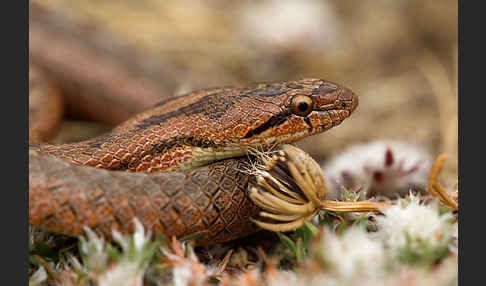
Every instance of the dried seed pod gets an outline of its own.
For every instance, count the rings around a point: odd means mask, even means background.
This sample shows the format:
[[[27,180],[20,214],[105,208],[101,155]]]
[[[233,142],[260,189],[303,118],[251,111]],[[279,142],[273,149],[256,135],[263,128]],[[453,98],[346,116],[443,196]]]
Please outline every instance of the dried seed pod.
[[[253,220],[259,227],[273,231],[289,231],[297,228],[315,216],[320,210],[343,211],[379,211],[379,207],[386,207],[386,204],[371,202],[342,202],[325,200],[327,193],[327,181],[318,164],[305,152],[291,145],[284,145],[278,153],[272,157],[262,156],[263,168],[254,170],[258,184],[261,188],[251,188],[249,195],[256,205],[263,209],[259,216],[266,221]]]

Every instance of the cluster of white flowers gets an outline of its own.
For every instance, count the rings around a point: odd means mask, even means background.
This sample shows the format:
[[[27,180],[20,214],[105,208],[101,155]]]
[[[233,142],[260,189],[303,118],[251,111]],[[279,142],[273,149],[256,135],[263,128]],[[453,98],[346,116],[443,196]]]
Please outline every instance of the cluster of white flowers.
[[[86,237],[79,237],[80,241],[80,251],[83,256],[84,268],[94,272],[95,273],[100,273],[104,271],[108,262],[109,258],[105,246],[105,239],[101,236],[97,236],[90,228],[84,227]],[[78,266],[78,269],[83,267],[80,267],[80,263],[73,257],[72,260],[74,264]]]
[[[194,252],[191,248],[187,248],[187,252],[184,244],[180,244],[183,252],[186,252],[185,256],[178,255],[168,251],[167,249],[162,249],[162,251],[167,258],[171,260],[172,270],[172,281],[174,286],[200,285],[204,285],[204,282],[208,281],[211,276],[217,273],[217,269],[214,267],[204,265],[200,263]]]
[[[133,235],[122,236],[119,232],[113,230],[113,237],[120,245],[122,250],[116,262],[111,264],[109,262],[109,257],[104,238],[97,236],[90,228],[85,228],[86,237],[80,237],[80,249],[83,260],[83,264],[74,257],[70,257],[70,263],[77,272],[85,275],[96,281],[98,285],[102,286],[121,285],[133,286],[138,285],[142,285],[144,275],[148,266],[153,253],[150,239],[151,235],[150,232],[146,233],[141,223],[136,218],[134,220],[135,231]]]
[[[408,261],[404,261],[400,255],[405,250],[409,250],[425,261],[431,253],[444,253],[449,248],[450,252],[457,254],[457,223],[451,223],[453,216],[450,212],[440,213],[438,200],[427,204],[420,203],[420,197],[410,193],[409,198],[399,199],[397,204],[383,210],[383,215],[375,216],[375,223],[378,228],[378,232],[367,232],[364,228],[357,226],[352,226],[341,235],[337,235],[331,230],[326,230],[320,241],[320,247],[311,250],[325,261],[325,274],[321,278],[318,274],[310,280],[306,278],[306,285],[316,285],[320,284],[329,285],[338,285],[342,282],[357,282],[361,285],[385,285],[391,281],[398,281],[408,275],[418,276],[425,275],[417,270],[409,270]],[[457,279],[457,271],[443,277],[448,281]],[[400,271],[406,271],[403,277],[399,276]],[[416,279],[420,281],[429,281],[426,279]]]
[[[314,247],[310,249],[312,257],[324,262],[323,268],[313,273],[306,273],[290,271],[277,271],[270,275],[263,272],[256,268],[231,278],[231,285],[290,285],[294,286],[325,285],[397,285],[407,281],[415,285],[426,285],[432,281],[443,281],[447,283],[457,280],[457,256],[452,255],[444,259],[443,266],[432,275],[425,275],[424,269],[401,264],[397,260],[399,251],[408,246],[419,253],[425,242],[428,248],[447,249],[457,254],[458,224],[450,222],[453,217],[450,212],[440,213],[438,202],[429,204],[420,204],[420,197],[410,194],[409,198],[399,200],[396,205],[383,210],[384,215],[375,216],[378,232],[368,232],[361,226],[350,226],[340,235],[326,228],[321,238]],[[69,263],[77,273],[88,277],[98,285],[141,285],[154,252],[154,244],[150,240],[150,232],[146,233],[139,221],[134,220],[135,231],[132,235],[124,236],[114,230],[113,236],[122,249],[115,261],[111,264],[105,240],[86,228],[86,237],[80,237],[80,250],[83,264],[72,256]],[[176,244],[181,248],[174,252],[162,248],[172,267],[172,284],[177,286],[196,285],[204,285],[219,272],[218,268],[201,264],[192,249],[183,244]],[[30,277],[30,284],[37,285],[47,279],[45,268],[41,267]],[[69,268],[59,280],[67,285],[74,285],[76,276]]]
[[[306,273],[302,273],[293,280],[280,280],[282,284],[275,284],[273,285],[292,286],[329,286],[350,285],[373,286],[402,285],[427,286],[430,285],[458,285],[458,273],[457,260],[448,258],[443,261],[441,265],[433,271],[417,267],[404,267],[398,270],[391,275],[385,275],[355,276],[353,279],[345,281],[327,273],[321,273],[313,275]],[[370,265],[375,262],[369,261]]]
[[[329,230],[325,232],[321,242],[321,248],[322,256],[330,268],[330,272],[340,279],[351,279],[356,276],[374,276],[383,272],[383,266],[386,261],[386,254],[381,241],[372,239],[368,233],[362,227],[352,227],[340,236]]]
[[[321,166],[328,179],[329,185],[329,190],[328,199],[339,199],[342,187],[355,189],[362,188],[369,192],[390,197],[394,197],[397,194],[406,194],[412,188],[425,189],[427,176],[430,170],[432,161],[430,155],[422,148],[417,145],[411,144],[407,142],[394,140],[378,140],[369,143],[353,146],[332,158],[325,164]]]
[[[426,205],[420,203],[420,198],[410,193],[409,202],[405,199],[400,199],[397,205],[383,210],[385,216],[380,216],[376,217],[379,230],[376,234],[385,242],[387,246],[393,250],[399,250],[405,248],[409,242],[412,250],[419,251],[424,242],[427,246],[435,248],[446,247],[449,243],[453,234],[453,228],[450,221],[453,217],[451,213],[439,214],[439,202]]]
[[[98,279],[98,285],[103,286],[113,286],[117,285],[124,286],[139,286],[143,285],[143,276],[145,272],[144,269],[140,269],[135,263],[125,262],[118,263],[113,267],[101,275]]]
[[[296,286],[300,285],[299,280],[295,272],[293,271],[280,271],[268,278],[268,285],[271,286],[289,285]]]
[[[33,286],[42,285],[42,284],[47,278],[47,274],[45,268],[42,266],[40,266],[38,270],[37,270],[30,276],[29,281],[29,286]]]
[[[122,236],[119,232],[115,231],[113,233],[113,237],[122,246],[122,255],[115,265],[99,277],[98,282],[100,286],[131,285],[129,286],[142,285],[143,277],[154,252],[148,251],[151,235],[150,231],[146,233],[142,224],[136,219],[134,219],[135,231],[133,235]]]

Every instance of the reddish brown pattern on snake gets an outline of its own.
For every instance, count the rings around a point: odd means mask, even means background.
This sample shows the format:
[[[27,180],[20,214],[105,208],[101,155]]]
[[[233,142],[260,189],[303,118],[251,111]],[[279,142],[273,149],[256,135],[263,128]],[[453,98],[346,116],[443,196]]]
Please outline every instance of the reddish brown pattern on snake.
[[[167,236],[181,236],[204,230],[211,230],[207,235],[197,241],[198,244],[215,243],[232,239],[248,234],[256,230],[248,218],[258,210],[247,197],[242,201],[232,198],[232,194],[244,194],[249,185],[248,181],[238,180],[230,170],[241,168],[245,160],[227,160],[216,165],[182,173],[173,173],[133,174],[122,172],[113,172],[71,165],[58,159],[44,156],[38,152],[29,151],[29,165],[30,185],[29,200],[30,222],[45,229],[71,235],[81,235],[85,225],[110,238],[112,227],[124,232],[130,232],[133,217],[137,217],[144,226]],[[194,179],[201,176],[208,177],[218,186],[208,189],[202,186]],[[221,188],[219,184],[226,179],[234,182],[232,188],[228,189]],[[63,184],[51,188],[49,182],[54,180]],[[215,167],[223,167],[223,172],[212,173]],[[106,183],[116,181],[116,185]],[[246,210],[238,213],[239,208]],[[171,188],[167,190],[167,186],[177,186]],[[60,194],[63,199],[56,199]],[[232,223],[235,219],[239,222]]]
[[[180,166],[185,162],[196,160],[194,148],[203,148],[219,151],[236,146],[243,155],[245,147],[290,142],[328,129],[341,123],[357,107],[357,97],[350,91],[329,82],[317,79],[306,79],[298,81],[209,89],[191,93],[156,105],[121,124],[108,134],[82,142],[71,144],[35,146],[29,153],[30,197],[30,222],[45,229],[72,235],[83,234],[83,226],[88,226],[109,237],[113,228],[126,232],[133,231],[132,219],[136,217],[148,228],[168,236],[182,236],[201,231],[208,233],[196,242],[204,244],[226,241],[249,234],[255,230],[249,219],[258,209],[245,194],[254,183],[253,177],[239,172],[246,159],[235,159],[228,155],[226,160],[189,171],[178,172],[143,174]],[[289,108],[292,96],[307,94],[313,99],[314,111],[305,118],[293,114]],[[83,165],[105,169],[118,169],[140,173],[115,172],[71,165]]]
[[[116,170],[128,170],[138,172],[150,172],[191,168],[186,162],[196,162],[198,156],[194,148],[212,148],[217,152],[236,144],[241,150],[239,155],[243,155],[245,146],[257,146],[261,144],[286,143],[323,131],[337,125],[349,116],[354,103],[352,92],[325,81],[316,79],[267,84],[259,84],[243,87],[214,88],[191,93],[155,106],[137,115],[118,126],[111,133],[79,143],[59,145],[47,145],[40,147],[43,153],[59,157],[69,157],[68,160],[76,164]],[[308,117],[312,130],[302,117],[289,114],[281,124],[267,130],[259,136],[244,137],[251,131],[263,125],[273,117],[279,116],[288,109],[291,98],[296,94],[310,94],[316,106],[332,105],[327,111],[311,113]],[[338,100],[345,105],[341,108],[337,108],[332,104]]]

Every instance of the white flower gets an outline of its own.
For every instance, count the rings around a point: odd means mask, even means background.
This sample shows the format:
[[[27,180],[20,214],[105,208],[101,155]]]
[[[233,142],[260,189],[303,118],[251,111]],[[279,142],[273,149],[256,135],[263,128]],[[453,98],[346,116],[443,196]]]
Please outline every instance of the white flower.
[[[452,225],[452,238],[449,244],[449,250],[457,255],[458,255],[458,222],[457,222]]]
[[[388,140],[378,140],[366,144],[362,144],[351,147],[335,157],[322,166],[324,172],[328,178],[329,186],[329,192],[328,199],[339,199],[342,187],[355,189],[363,188],[372,194],[384,195],[389,197],[393,197],[397,194],[403,194],[409,192],[410,188],[425,189],[427,176],[431,167],[431,156],[422,148],[404,141]]]
[[[140,269],[140,265],[134,262],[127,261],[125,260],[115,264],[112,268],[108,270],[98,277],[97,281],[100,286],[137,286],[142,285],[145,269]]]
[[[134,219],[135,231],[132,235],[123,236],[118,231],[113,231],[113,238],[121,245],[122,249],[119,258],[110,265],[108,263],[109,258],[104,239],[98,236],[88,228],[85,228],[87,238],[80,237],[84,265],[83,265],[76,259],[72,257],[70,262],[77,271],[88,274],[97,281],[99,286],[120,285],[125,285],[129,286],[142,285],[144,273],[148,267],[151,258],[154,252],[154,247],[151,247],[150,236],[150,232],[146,233],[141,223],[136,218]]]
[[[187,259],[173,266],[173,271],[172,269],[173,277],[173,285],[176,286],[199,285],[203,285],[211,276],[217,272],[217,268],[208,267],[193,260]]]
[[[388,276],[383,285],[415,285],[419,286],[438,285],[458,285],[458,268],[457,257],[449,256],[441,261],[439,265],[435,266],[433,270],[429,268],[415,267],[403,267],[392,273],[394,274]]]
[[[330,264],[330,272],[336,276],[345,279],[349,279],[358,275],[376,275],[380,273],[386,260],[386,255],[381,241],[372,239],[366,231],[360,227],[352,227],[339,237],[331,231],[327,231],[321,241],[321,247],[322,255],[325,261]]]
[[[217,267],[208,266],[200,263],[192,248],[184,243],[178,243],[176,244],[181,250],[170,251],[166,246],[161,248],[162,253],[166,256],[169,261],[169,263],[172,267],[172,281],[174,286],[199,285],[204,285],[210,278],[210,277],[218,272]]]
[[[299,285],[298,282],[298,278],[295,272],[283,270],[268,278],[268,285],[271,286],[290,285],[295,286]]]
[[[189,285],[192,280],[193,275],[192,270],[192,266],[193,265],[188,262],[178,264],[173,267],[173,272],[172,270],[173,276],[173,282],[175,286],[184,286]]]
[[[150,241],[151,233],[149,230],[145,235],[145,231],[143,226],[137,218],[134,218],[133,223],[134,221],[135,227],[135,233],[133,234],[133,238],[136,250],[142,250],[145,245]]]
[[[32,274],[29,280],[29,286],[40,285],[41,285],[42,282],[47,279],[47,274],[44,267],[40,265],[39,269]]]
[[[245,286],[262,285],[262,273],[258,268],[254,268],[249,271],[244,272],[232,279],[232,285],[239,286]]]
[[[90,228],[86,227],[83,229],[85,230],[86,238],[82,236],[79,237],[80,241],[80,251],[83,256],[84,267],[75,259],[72,258],[71,262],[75,268],[80,271],[84,268],[94,272],[98,273],[104,270],[106,266],[108,259],[108,255],[105,248],[105,239],[101,236],[97,236]]]
[[[377,235],[383,239],[387,246],[394,250],[399,250],[405,247],[409,238],[413,250],[420,250],[421,243],[425,243],[431,247],[443,247],[448,245],[454,230],[449,222],[453,215],[449,213],[439,215],[438,203],[426,205],[420,204],[420,198],[410,193],[410,203],[405,199],[401,199],[398,204],[383,210],[384,216],[377,216],[376,218],[379,231]]]
[[[151,233],[149,230],[145,235],[145,231],[143,226],[137,218],[133,218],[133,222],[135,226],[135,231],[132,236],[134,245],[136,251],[141,251],[146,244],[150,241]],[[117,231],[113,229],[113,237],[122,247],[126,253],[130,248],[131,238],[130,236],[123,236]]]

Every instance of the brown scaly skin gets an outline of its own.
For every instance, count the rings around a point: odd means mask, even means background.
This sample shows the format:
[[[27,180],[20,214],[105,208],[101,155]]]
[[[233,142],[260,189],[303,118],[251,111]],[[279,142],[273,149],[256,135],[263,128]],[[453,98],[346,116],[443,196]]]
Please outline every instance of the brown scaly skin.
[[[357,97],[349,90],[327,81],[316,79],[305,79],[296,81],[257,84],[239,87],[213,88],[192,93],[162,102],[124,122],[108,134],[89,140],[73,144],[33,146],[29,154],[30,162],[30,222],[48,230],[74,235],[82,233],[82,225],[86,225],[108,236],[112,227],[130,232],[129,220],[136,216],[141,220],[144,226],[166,235],[183,236],[206,230],[207,235],[198,240],[197,244],[208,244],[230,240],[251,233],[253,229],[248,218],[257,209],[247,197],[247,191],[252,184],[252,177],[238,171],[240,165],[247,160],[233,158],[246,152],[245,148],[287,143],[327,130],[339,124],[351,114],[358,104]],[[226,160],[189,171],[176,171],[190,167],[182,163],[196,161],[195,148],[206,152],[221,151],[236,146],[239,151],[222,155]],[[305,116],[297,115],[293,101],[297,96],[308,96],[314,110]],[[53,156],[78,165],[93,166],[104,169],[150,172],[169,170],[178,172],[150,174],[133,174],[100,170],[67,164],[41,154]],[[207,163],[207,157],[199,163]]]
[[[83,234],[83,226],[87,226],[106,237],[110,237],[113,229],[130,234],[133,230],[132,218],[137,217],[144,227],[168,238],[172,236],[180,237],[203,231],[208,232],[195,242],[201,246],[230,240],[250,234],[257,229],[248,218],[256,215],[258,210],[245,192],[253,185],[252,177],[238,171],[247,160],[243,159],[225,160],[196,170],[181,172],[138,173],[116,172],[72,165],[59,159],[46,156],[34,151],[29,151],[29,178],[30,182],[29,199],[29,222],[46,230],[74,236]]]
[[[357,97],[350,91],[330,82],[317,79],[306,79],[297,81],[258,84],[241,87],[228,87],[208,89],[191,93],[159,103],[119,125],[111,132],[102,136],[74,144],[52,145],[40,145],[41,152],[81,165],[114,170],[126,170],[135,172],[151,172],[184,169],[207,164],[206,152],[222,152],[231,148],[234,152],[213,159],[222,159],[244,155],[247,147],[258,147],[293,142],[304,137],[325,131],[339,124],[350,115],[357,104]],[[314,110],[305,117],[295,114],[291,106],[293,97],[307,95],[313,100]]]

